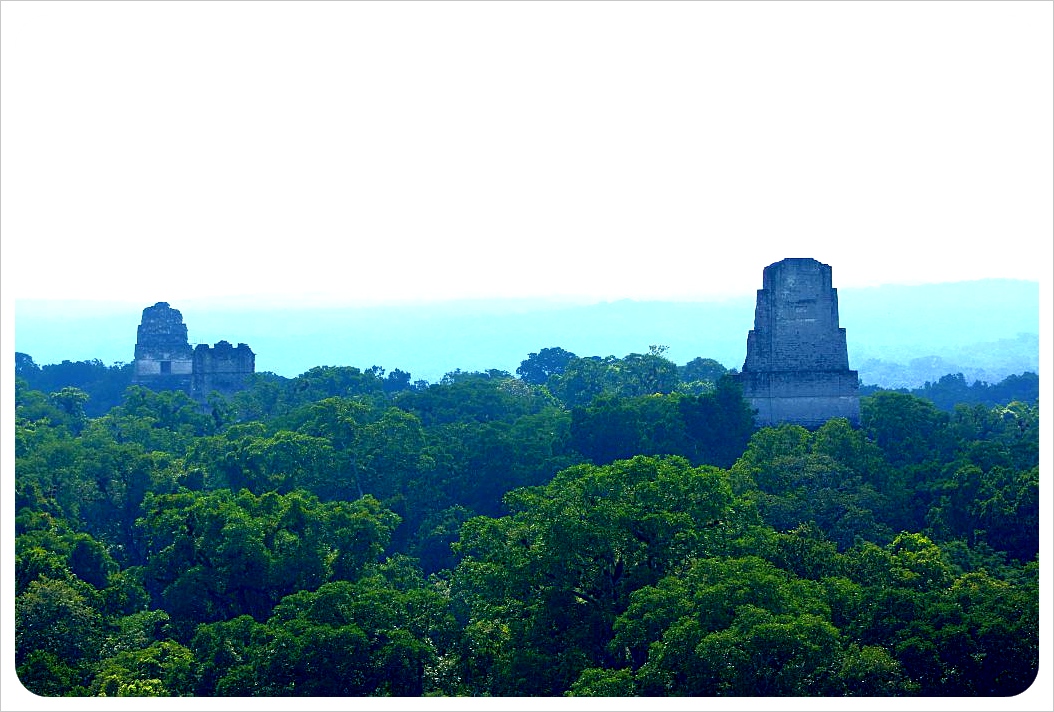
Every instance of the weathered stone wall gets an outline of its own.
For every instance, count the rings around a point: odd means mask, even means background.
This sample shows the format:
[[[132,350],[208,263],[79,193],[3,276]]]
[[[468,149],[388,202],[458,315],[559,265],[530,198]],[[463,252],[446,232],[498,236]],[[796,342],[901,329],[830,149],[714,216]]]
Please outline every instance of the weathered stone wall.
[[[824,396],[832,394],[848,394],[858,390],[858,378],[855,372],[847,369],[843,371],[806,371],[800,372],[780,371],[752,372],[744,371],[740,380],[745,387],[749,384],[752,394],[763,397],[781,397]]]
[[[244,389],[246,377],[255,372],[255,356],[247,344],[240,343],[234,348],[228,341],[220,341],[212,348],[202,343],[194,349],[194,375],[191,395],[199,400],[205,400],[213,390],[226,395]]]
[[[849,370],[845,334],[838,324],[837,290],[832,287],[832,271],[830,266],[811,259],[791,258],[771,265],[764,270],[763,289],[758,290],[754,329],[748,335],[748,350],[744,370],[772,371]]]
[[[166,302],[159,302],[143,310],[142,320],[137,332],[137,340],[134,353],[133,384],[155,388],[171,388],[189,391],[193,366],[193,351],[188,342],[187,329],[183,322],[181,313]]]
[[[255,356],[247,344],[241,343],[236,347],[225,341],[219,341],[213,349],[204,344],[193,348],[189,345],[187,328],[179,311],[170,307],[166,301],[144,309],[141,323],[138,329],[134,356],[133,383],[157,390],[182,390],[204,404],[209,394],[215,390],[227,395],[245,387],[245,376],[255,372]]]
[[[858,374],[849,369],[845,330],[839,327],[837,292],[832,286],[832,270],[830,266],[808,258],[789,258],[765,267],[762,290],[758,290],[754,329],[748,333],[746,360],[739,378],[746,398],[757,411],[758,425],[771,425],[783,422],[814,426],[834,417],[846,417],[856,425],[859,421]]]
[[[193,360],[174,360],[163,355],[156,358],[145,357],[135,361],[135,376],[152,376],[169,374],[176,375],[191,375],[193,368]]]

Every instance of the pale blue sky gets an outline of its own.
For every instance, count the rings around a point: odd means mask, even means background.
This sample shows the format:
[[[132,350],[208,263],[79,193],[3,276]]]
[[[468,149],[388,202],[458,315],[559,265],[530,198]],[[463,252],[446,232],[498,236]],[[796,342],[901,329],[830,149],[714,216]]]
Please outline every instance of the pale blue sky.
[[[1008,277],[1040,279],[1050,267],[1054,190],[1051,3],[311,3],[5,3],[2,8],[3,263],[5,296],[125,300],[137,304],[228,296],[354,302],[541,296],[577,299],[701,299],[756,290],[763,266],[788,256],[811,256],[833,265],[836,286]]]

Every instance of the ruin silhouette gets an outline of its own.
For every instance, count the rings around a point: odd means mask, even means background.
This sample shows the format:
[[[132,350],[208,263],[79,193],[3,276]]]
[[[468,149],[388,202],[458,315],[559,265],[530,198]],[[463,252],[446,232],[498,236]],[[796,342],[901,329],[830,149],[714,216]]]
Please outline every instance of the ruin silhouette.
[[[154,390],[181,390],[203,404],[213,390],[228,395],[245,387],[245,378],[255,372],[255,355],[246,344],[240,342],[236,348],[226,341],[220,341],[213,348],[203,343],[191,348],[188,339],[188,332],[181,313],[165,301],[143,309],[142,320],[137,332],[137,341],[134,353],[133,384],[148,387]]]
[[[849,369],[845,330],[839,327],[837,290],[832,287],[832,267],[810,258],[788,258],[770,265],[763,271],[763,288],[758,290],[754,328],[748,333],[746,358],[739,378],[745,398],[756,411],[756,423],[761,426],[789,423],[808,427],[821,425],[831,418],[844,417],[855,426],[860,421],[859,380],[857,372]]]

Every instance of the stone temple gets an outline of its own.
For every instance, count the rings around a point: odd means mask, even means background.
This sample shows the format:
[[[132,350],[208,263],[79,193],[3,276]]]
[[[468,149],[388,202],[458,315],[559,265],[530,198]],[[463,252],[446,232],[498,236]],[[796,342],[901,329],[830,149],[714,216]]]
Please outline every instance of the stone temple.
[[[206,402],[210,393],[216,391],[228,395],[245,387],[245,378],[255,372],[255,355],[246,344],[240,342],[236,348],[226,341],[220,341],[213,348],[201,343],[192,349],[188,341],[188,331],[180,312],[165,302],[160,302],[144,309],[134,352],[133,383],[157,390],[182,390],[201,403]]]
[[[845,417],[854,425],[859,425],[860,413],[858,372],[849,369],[845,329],[839,327],[837,292],[832,286],[832,267],[810,258],[788,258],[764,268],[762,289],[758,290],[754,329],[748,333],[746,359],[739,378],[745,398],[757,412],[756,423],[761,426],[789,423],[812,427],[821,425],[831,418]]]

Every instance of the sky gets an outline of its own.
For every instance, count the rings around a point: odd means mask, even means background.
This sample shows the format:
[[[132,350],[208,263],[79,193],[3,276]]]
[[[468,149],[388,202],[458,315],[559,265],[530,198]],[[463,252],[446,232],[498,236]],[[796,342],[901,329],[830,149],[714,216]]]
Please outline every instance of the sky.
[[[703,299],[754,292],[764,266],[785,257],[813,257],[833,266],[835,286],[936,282],[995,277],[1043,280],[1054,261],[1054,58],[1051,3],[763,3],[284,3],[4,3],[2,7],[2,254],[4,297],[17,299],[121,300],[141,305],[225,298],[264,304],[294,302],[351,304],[534,297],[589,301],[624,299]]]
[[[1042,281],[1047,301],[1054,253],[1054,4],[1047,2],[353,2],[7,2],[0,3],[0,258],[6,364],[10,365],[13,300],[127,301],[138,310],[157,301],[353,304],[537,297],[585,302],[621,299],[704,299],[754,293],[766,265],[786,257],[812,257],[832,265],[835,287],[941,282],[997,277]]]

